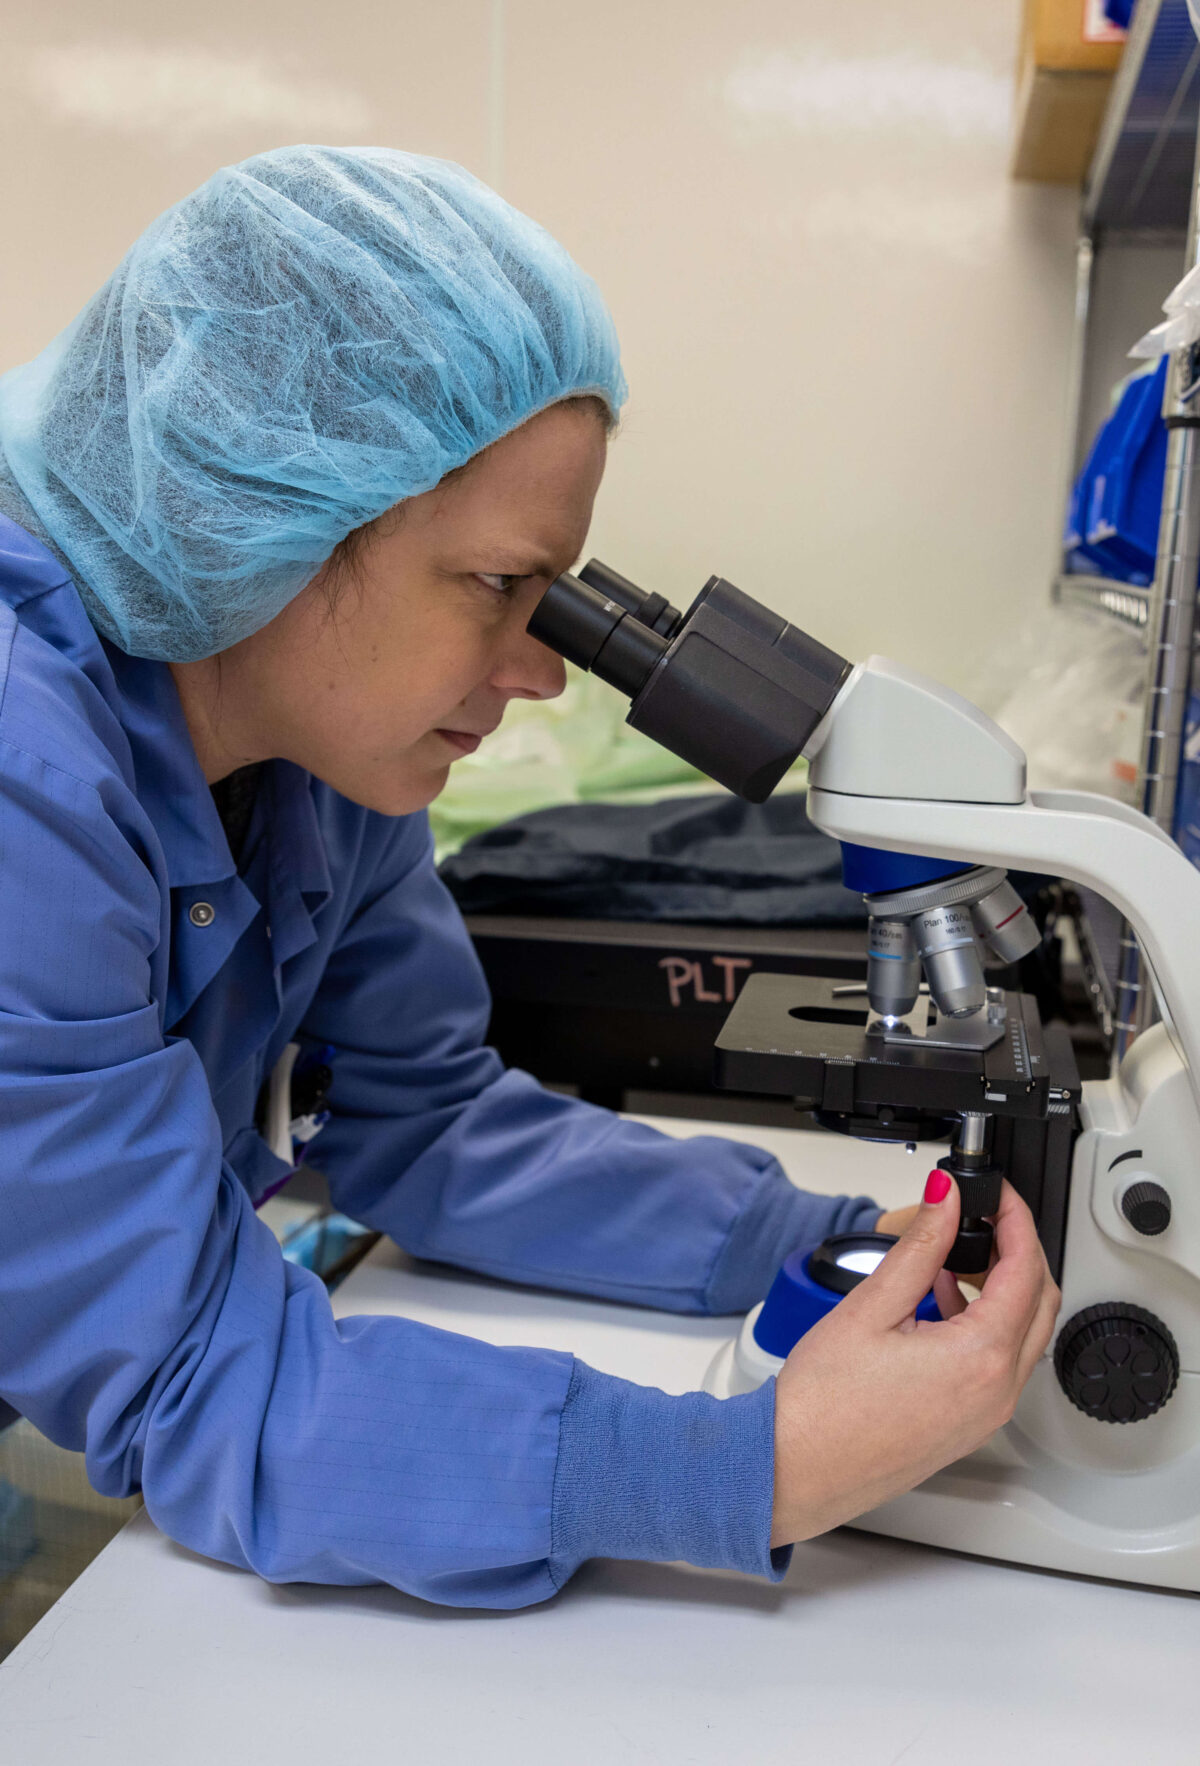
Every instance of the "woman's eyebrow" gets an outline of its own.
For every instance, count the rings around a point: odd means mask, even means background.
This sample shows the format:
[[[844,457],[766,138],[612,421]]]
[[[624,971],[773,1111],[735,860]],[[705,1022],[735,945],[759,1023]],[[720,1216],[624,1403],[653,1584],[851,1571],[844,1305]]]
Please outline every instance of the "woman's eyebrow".
[[[483,547],[483,552],[487,559],[490,573],[518,576],[557,576],[563,565],[545,552],[531,553],[506,552]]]

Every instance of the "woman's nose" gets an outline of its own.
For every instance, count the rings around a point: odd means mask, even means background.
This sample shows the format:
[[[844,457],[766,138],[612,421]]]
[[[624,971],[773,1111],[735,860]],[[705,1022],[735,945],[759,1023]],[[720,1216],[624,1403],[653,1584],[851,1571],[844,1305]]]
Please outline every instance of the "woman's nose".
[[[547,700],[557,697],[564,691],[566,683],[565,664],[560,656],[522,630],[507,647],[500,666],[493,675],[493,684],[511,697],[538,700]]]

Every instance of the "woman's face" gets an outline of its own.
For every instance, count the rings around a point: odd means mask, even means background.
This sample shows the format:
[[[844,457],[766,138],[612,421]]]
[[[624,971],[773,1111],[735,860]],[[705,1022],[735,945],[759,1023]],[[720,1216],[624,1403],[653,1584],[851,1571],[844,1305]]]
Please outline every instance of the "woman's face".
[[[338,573],[329,566],[271,623],[215,660],[172,666],[197,752],[210,782],[252,760],[280,757],[296,762],[357,803],[392,816],[425,807],[443,790],[450,766],[499,724],[509,700],[556,697],[566,684],[562,661],[526,633],[527,621],[544,590],[582,551],[605,461],[606,430],[593,401],[552,406],[475,459],[461,475],[405,504],[370,530],[351,567]]]

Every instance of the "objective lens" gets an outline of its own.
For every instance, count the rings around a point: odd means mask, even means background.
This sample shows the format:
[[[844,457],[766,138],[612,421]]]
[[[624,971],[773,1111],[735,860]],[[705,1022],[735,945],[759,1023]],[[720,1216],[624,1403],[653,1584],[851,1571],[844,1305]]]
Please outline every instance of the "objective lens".
[[[921,978],[921,963],[909,921],[902,919],[872,918],[869,922],[867,988],[869,1004],[876,1013],[889,1018],[901,1018],[913,1010],[919,993]]]
[[[1035,950],[1041,941],[1037,926],[1025,905],[1010,883],[1005,880],[973,906],[972,913],[978,931],[1001,961],[1015,963]]]
[[[982,1008],[987,997],[969,907],[944,906],[916,915],[911,923],[917,948],[923,961],[931,995],[939,1010],[951,1018],[965,1017]]]

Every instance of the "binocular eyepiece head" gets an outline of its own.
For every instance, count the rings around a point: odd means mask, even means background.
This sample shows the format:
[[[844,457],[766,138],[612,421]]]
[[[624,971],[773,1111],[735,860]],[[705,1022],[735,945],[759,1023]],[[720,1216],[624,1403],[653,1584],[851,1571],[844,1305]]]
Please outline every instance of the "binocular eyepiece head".
[[[763,802],[799,755],[851,670],[848,662],[719,577],[712,577],[685,615],[660,595],[646,592],[596,560],[575,576],[564,574],[551,585],[529,621],[529,633],[562,656],[623,692],[632,702],[627,722],[749,802]]]

